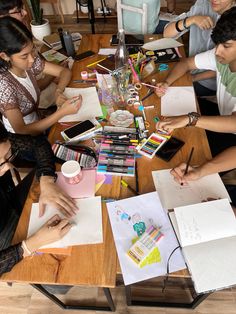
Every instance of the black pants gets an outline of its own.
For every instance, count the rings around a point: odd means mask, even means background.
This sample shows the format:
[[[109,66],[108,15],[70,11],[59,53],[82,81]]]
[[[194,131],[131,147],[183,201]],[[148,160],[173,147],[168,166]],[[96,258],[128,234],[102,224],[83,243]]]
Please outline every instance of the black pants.
[[[211,151],[213,157],[220,153],[226,149],[233,146],[236,146],[236,134],[230,133],[221,133],[209,131],[207,130],[206,132],[209,144]],[[205,116],[214,116],[219,115],[219,113],[218,104],[209,101],[205,99],[199,98],[198,98],[201,114]]]

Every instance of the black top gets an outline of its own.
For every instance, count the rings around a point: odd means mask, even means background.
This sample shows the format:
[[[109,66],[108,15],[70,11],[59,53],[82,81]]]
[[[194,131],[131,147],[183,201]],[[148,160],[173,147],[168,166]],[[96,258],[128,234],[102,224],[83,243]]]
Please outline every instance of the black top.
[[[0,179],[0,243],[1,247],[0,256],[0,275],[11,270],[13,266],[23,258],[23,251],[20,243],[16,245],[5,248],[4,245],[4,237],[12,237],[14,230],[22,209],[17,193],[17,190],[13,182],[10,171],[7,171]],[[42,135],[38,136],[20,135],[11,133],[9,137],[12,147],[12,152],[19,150],[18,156],[21,157],[29,155],[36,160],[36,177],[38,178],[42,175],[55,176],[55,172],[54,155],[51,149],[51,147],[45,136]],[[14,224],[14,219],[16,223]]]

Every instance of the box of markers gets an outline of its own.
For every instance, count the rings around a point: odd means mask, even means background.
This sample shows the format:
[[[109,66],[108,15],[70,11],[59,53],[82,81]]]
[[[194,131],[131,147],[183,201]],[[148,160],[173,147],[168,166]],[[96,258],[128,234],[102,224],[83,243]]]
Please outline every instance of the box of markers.
[[[97,168],[97,172],[100,173],[115,175],[122,176],[135,176],[135,162],[136,146],[132,145],[132,143],[118,143],[114,140],[105,141],[107,140],[101,142],[99,155]]]
[[[134,261],[137,266],[141,267],[141,266],[143,262],[152,252],[155,248],[158,241],[164,236],[159,227],[158,227],[151,225],[146,230],[143,234],[131,247],[127,253],[128,256]]]
[[[139,153],[151,159],[152,158],[156,155],[155,154],[168,139],[171,136],[167,136],[164,134],[152,133],[149,137],[141,146],[137,148],[138,153]]]

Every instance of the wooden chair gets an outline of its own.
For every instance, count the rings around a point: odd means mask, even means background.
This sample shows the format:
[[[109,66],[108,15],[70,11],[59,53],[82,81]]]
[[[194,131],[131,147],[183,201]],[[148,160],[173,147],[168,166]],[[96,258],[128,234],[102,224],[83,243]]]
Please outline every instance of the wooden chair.
[[[136,6],[126,5],[122,3],[122,0],[117,0],[117,15],[118,25],[118,29],[123,29],[123,10],[124,10],[140,14],[142,17],[142,33],[145,34],[147,33],[147,5],[145,2],[142,7],[143,8],[134,7]],[[134,22],[135,24],[135,21]]]
[[[65,20],[64,19],[63,11],[62,10],[61,1],[59,0],[40,0],[41,3],[50,3],[52,6],[54,14],[55,15],[59,14],[60,15],[62,24],[64,24]]]

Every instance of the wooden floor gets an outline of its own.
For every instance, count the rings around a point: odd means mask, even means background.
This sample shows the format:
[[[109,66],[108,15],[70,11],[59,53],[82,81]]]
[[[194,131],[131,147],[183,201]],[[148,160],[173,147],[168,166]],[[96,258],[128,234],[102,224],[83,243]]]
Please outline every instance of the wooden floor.
[[[81,313],[94,314],[100,312],[92,311],[63,310],[49,300],[29,285],[15,284],[11,287],[4,283],[0,283],[0,314],[57,314],[66,313],[70,314],[75,313]],[[127,307],[125,304],[124,288],[120,287],[111,291],[116,307],[116,313],[121,314],[181,314],[236,314],[236,289],[228,289],[214,293],[210,296],[194,310],[183,309],[165,308],[132,307]],[[83,297],[89,299],[93,303],[94,298],[98,297],[104,299],[102,289],[91,288],[89,289],[74,287],[64,298],[68,300],[76,300],[77,295],[83,295]]]

